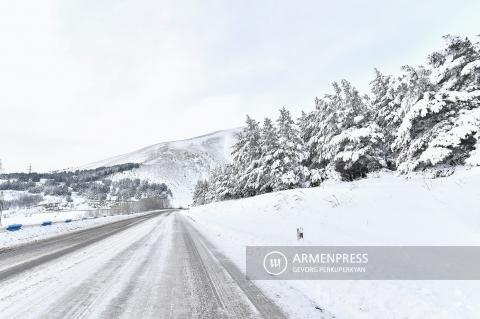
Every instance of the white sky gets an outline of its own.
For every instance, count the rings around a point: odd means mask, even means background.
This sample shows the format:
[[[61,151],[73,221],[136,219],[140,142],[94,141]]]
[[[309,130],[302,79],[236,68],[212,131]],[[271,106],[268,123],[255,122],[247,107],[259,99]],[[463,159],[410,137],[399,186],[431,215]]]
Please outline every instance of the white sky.
[[[276,117],[278,107],[287,106],[297,115],[300,109],[311,110],[314,97],[329,92],[331,81],[346,78],[362,90],[367,90],[375,66],[387,73],[397,72],[402,64],[422,64],[428,53],[442,45],[441,36],[448,33],[469,36],[480,34],[480,1],[327,1],[231,0],[227,1],[133,0],[0,0],[0,154],[5,171],[25,171],[29,163],[38,171],[71,167],[99,160],[163,141],[187,138],[221,129],[241,126],[247,113],[260,120],[265,116]]]

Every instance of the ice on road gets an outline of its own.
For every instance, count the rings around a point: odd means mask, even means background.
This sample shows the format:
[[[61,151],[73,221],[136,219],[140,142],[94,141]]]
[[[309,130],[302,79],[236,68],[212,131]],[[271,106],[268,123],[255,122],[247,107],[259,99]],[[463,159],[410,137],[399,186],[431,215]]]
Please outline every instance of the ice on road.
[[[0,252],[0,317],[5,318],[285,318],[284,314],[253,283],[246,280],[239,270],[204,239],[181,214],[173,212],[154,214],[97,228],[47,241]]]

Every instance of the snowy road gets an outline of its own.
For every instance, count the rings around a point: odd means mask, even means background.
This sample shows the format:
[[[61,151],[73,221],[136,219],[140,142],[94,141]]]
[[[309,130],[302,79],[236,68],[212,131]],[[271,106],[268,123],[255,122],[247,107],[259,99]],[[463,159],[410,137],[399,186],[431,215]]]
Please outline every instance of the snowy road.
[[[204,239],[180,213],[168,211],[160,214],[152,214],[121,221],[13,249],[0,252],[0,318],[286,318],[282,311],[261,293],[253,283],[246,280],[239,270]]]

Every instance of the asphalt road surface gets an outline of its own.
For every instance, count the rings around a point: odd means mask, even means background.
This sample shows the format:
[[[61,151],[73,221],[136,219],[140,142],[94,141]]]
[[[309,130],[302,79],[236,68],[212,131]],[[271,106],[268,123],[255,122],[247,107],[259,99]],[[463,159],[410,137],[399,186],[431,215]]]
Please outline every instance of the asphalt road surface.
[[[174,211],[161,211],[69,234],[7,250],[0,251],[0,318],[286,318],[282,311],[251,282],[245,279],[241,272],[200,234],[185,217]]]

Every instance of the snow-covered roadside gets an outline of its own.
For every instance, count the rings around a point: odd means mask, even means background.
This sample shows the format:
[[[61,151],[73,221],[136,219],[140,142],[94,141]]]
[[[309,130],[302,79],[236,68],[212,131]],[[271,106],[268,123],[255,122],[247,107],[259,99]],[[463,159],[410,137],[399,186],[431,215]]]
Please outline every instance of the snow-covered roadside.
[[[8,225],[14,224],[31,225],[38,225],[46,221],[51,221],[52,223],[63,222],[68,219],[73,221],[82,219],[88,216],[88,210],[76,210],[74,211],[45,212],[37,212],[33,213],[29,212],[24,214],[19,213],[2,219],[2,224],[4,227]]]
[[[68,223],[62,222],[57,223],[47,226],[36,225],[22,228],[21,230],[10,232],[0,228],[0,249],[5,248],[9,248],[26,243],[45,239],[70,232],[93,227],[100,225],[105,224],[146,214],[146,212],[140,213],[126,215],[119,215],[94,218],[79,220],[74,220]],[[69,217],[67,216],[62,216],[62,221]],[[21,222],[21,218],[20,220],[15,220],[15,222]]]
[[[480,168],[460,169],[452,176],[433,180],[416,177],[406,179],[388,174],[351,183],[328,182],[317,188],[293,190],[269,194],[246,199],[211,204],[193,208],[185,214],[192,218],[196,227],[240,268],[245,270],[245,245],[299,245],[296,239],[296,227],[304,227],[305,239],[300,245],[480,245]],[[272,298],[276,300],[293,318],[306,318],[319,317],[322,308],[340,318],[480,318],[480,281],[257,281],[258,285]]]

